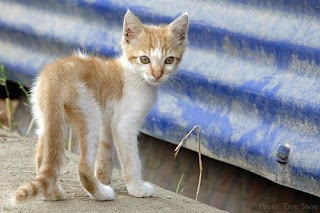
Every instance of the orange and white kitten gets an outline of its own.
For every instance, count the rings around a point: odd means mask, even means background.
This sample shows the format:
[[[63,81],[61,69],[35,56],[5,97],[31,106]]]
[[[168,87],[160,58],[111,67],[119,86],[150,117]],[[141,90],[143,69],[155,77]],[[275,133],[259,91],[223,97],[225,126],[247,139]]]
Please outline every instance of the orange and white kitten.
[[[113,168],[113,154],[115,145],[121,164],[122,173],[129,194],[136,197],[148,197],[154,195],[154,188],[148,183],[142,180],[141,164],[139,158],[137,136],[140,126],[156,97],[157,91],[157,86],[164,82],[176,71],[185,49],[188,30],[188,14],[183,14],[167,26],[151,26],[145,25],[129,10],[124,17],[122,43],[123,55],[118,58],[104,58],[85,55],[80,53],[64,58],[46,66],[37,79],[32,94],[33,113],[39,127],[38,131],[39,137],[36,156],[36,165],[37,175],[34,180],[21,186],[16,192],[14,199],[17,204],[41,196],[47,200],[58,200],[63,197],[58,180],[64,152],[64,142],[66,125],[70,122],[77,132],[81,158],[78,167],[79,179],[89,195],[98,200],[111,200],[115,198],[115,194],[110,185]]]

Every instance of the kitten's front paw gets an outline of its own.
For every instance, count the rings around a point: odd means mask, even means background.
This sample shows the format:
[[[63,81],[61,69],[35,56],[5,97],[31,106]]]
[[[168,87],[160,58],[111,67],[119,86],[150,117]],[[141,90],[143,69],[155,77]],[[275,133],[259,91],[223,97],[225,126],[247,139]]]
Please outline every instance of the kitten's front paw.
[[[154,195],[154,187],[150,184],[146,182],[142,182],[144,183],[137,185],[139,184],[129,184],[127,185],[127,189],[130,195],[134,196],[135,197],[150,197]]]

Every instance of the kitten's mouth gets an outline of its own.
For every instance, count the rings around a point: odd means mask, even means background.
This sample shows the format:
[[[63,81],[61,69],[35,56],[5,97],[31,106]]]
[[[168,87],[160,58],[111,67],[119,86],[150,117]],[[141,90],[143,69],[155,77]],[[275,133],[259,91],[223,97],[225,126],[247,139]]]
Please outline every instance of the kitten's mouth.
[[[154,86],[157,86],[163,83],[163,81],[161,80],[149,80],[145,79],[148,83]]]

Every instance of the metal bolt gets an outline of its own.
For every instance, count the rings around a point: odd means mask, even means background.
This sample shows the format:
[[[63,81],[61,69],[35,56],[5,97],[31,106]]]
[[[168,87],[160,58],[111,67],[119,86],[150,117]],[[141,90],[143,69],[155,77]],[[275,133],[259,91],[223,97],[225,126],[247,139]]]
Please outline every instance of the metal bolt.
[[[276,160],[280,163],[286,164],[288,161],[289,156],[290,152],[290,145],[288,144],[284,144],[286,145],[280,145],[278,148],[278,150],[276,156],[277,157]]]

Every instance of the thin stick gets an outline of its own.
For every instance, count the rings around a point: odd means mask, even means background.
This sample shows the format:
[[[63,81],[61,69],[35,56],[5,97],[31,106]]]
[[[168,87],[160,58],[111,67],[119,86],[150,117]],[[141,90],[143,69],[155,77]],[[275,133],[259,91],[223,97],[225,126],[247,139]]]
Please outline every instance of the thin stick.
[[[180,185],[184,176],[184,173],[183,173],[179,180],[178,185],[176,189],[176,190],[177,195],[180,187]]]
[[[68,151],[71,151],[72,152],[74,148],[74,144],[72,138],[72,128],[69,129],[68,145]]]
[[[175,151],[174,157],[176,158],[178,154],[180,149],[182,146],[184,142],[191,133],[196,129],[197,136],[196,138],[198,146],[198,150],[199,166],[199,176],[197,189],[196,196],[196,200],[198,200],[198,196],[200,191],[201,182],[202,178],[202,169],[203,171],[202,164],[201,150],[200,137],[200,127],[197,125],[193,127],[191,131],[188,132],[188,133],[181,141],[175,149],[174,151]],[[179,183],[180,185],[180,180]]]
[[[29,135],[32,128],[34,124],[34,120],[35,122],[34,118],[32,118],[28,126],[27,130],[25,134],[25,136],[28,136]]]
[[[192,130],[190,130],[187,134],[181,141],[175,149],[174,152],[175,152],[174,156],[176,159],[176,155],[177,156],[179,151],[183,144],[183,143],[192,132],[197,128],[199,128],[197,125],[193,127]]]
[[[198,149],[199,165],[199,176],[197,189],[196,196],[196,200],[198,200],[198,196],[200,191],[200,187],[202,178],[202,161],[201,152],[200,137],[200,129],[198,126],[197,131],[197,137]]]
[[[8,126],[9,130],[12,131],[13,123],[13,118],[12,107],[12,103],[10,98],[8,97],[5,99],[6,103],[7,112]]]

